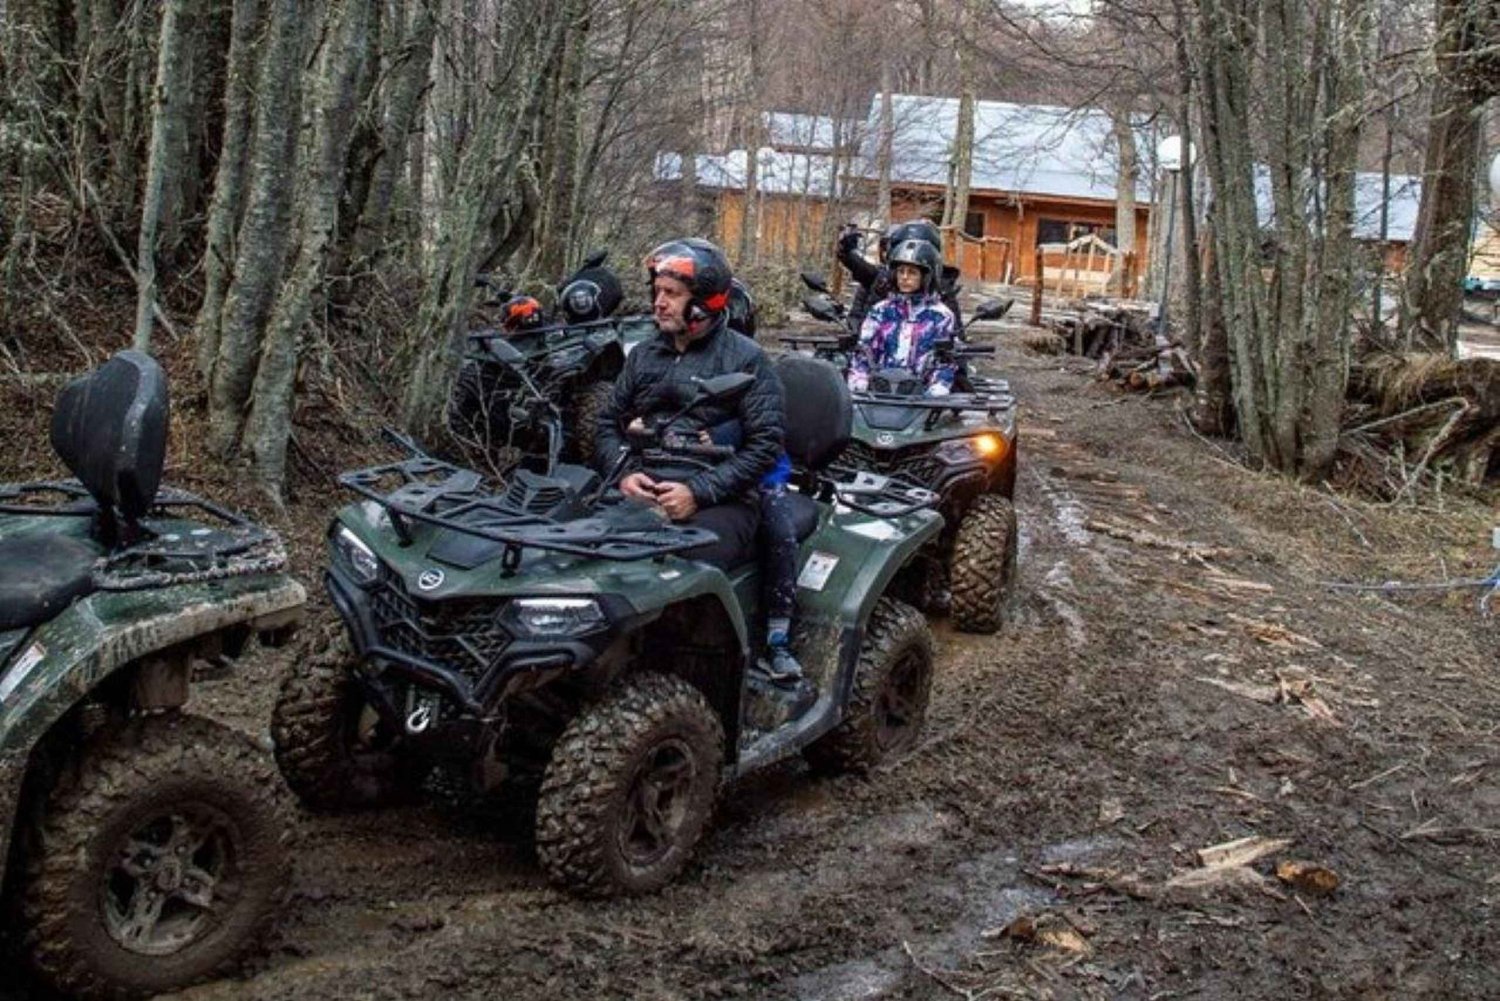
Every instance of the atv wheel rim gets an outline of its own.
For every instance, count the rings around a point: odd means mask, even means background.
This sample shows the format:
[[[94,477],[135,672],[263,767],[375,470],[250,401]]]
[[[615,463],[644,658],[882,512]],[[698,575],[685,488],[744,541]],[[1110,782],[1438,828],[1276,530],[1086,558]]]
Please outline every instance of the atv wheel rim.
[[[677,844],[681,830],[687,818],[698,771],[694,757],[686,742],[671,738],[654,746],[641,762],[628,787],[618,829],[619,850],[625,861],[637,868],[648,868],[667,856]]]
[[[893,667],[879,693],[876,709],[879,745],[883,752],[890,753],[905,750],[915,736],[923,712],[924,681],[926,672],[924,660],[918,650],[908,650]]]
[[[103,898],[104,925],[112,938],[127,951],[150,956],[173,955],[201,938],[222,920],[236,895],[232,826],[225,814],[205,805],[193,805],[158,814],[135,827],[121,848],[106,877]]]

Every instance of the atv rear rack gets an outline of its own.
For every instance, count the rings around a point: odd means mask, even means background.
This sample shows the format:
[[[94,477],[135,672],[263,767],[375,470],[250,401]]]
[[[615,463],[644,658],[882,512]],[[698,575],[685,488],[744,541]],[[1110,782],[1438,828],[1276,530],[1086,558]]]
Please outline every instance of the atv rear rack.
[[[622,562],[661,558],[716,541],[717,535],[704,529],[639,518],[630,523],[627,511],[612,517],[620,509],[606,508],[598,515],[564,522],[517,510],[503,496],[485,492],[480,474],[428,457],[413,458],[345,473],[338,477],[343,486],[380,505],[389,513],[396,532],[409,542],[412,523],[422,523],[504,545],[503,569],[512,573],[519,565],[522,550],[533,549]],[[393,491],[381,488],[394,477],[403,484]]]
[[[101,557],[93,573],[95,586],[103,590],[136,590],[282,570],[287,559],[278,534],[195,494],[162,487],[139,523],[140,537]],[[0,485],[0,514],[46,517],[91,518],[99,513],[99,505],[79,482],[69,480]],[[194,514],[205,514],[219,524],[190,527],[162,523],[163,517],[190,517]],[[57,497],[52,503],[37,503],[49,494]]]

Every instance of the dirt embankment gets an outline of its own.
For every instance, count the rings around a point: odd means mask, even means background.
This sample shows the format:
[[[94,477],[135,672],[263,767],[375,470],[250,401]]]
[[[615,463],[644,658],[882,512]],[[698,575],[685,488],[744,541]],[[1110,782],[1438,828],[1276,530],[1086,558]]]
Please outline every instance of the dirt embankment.
[[[1500,627],[1475,613],[1475,592],[1400,597],[1328,589],[1327,581],[1483,577],[1496,557],[1485,547],[1493,512],[1472,502],[1382,509],[1242,470],[1184,428],[1171,399],[1122,398],[1066,363],[1005,350],[997,361],[1022,397],[1022,615],[1009,633],[991,639],[940,632],[940,658],[927,737],[918,752],[867,779],[820,780],[791,765],[732,789],[689,871],[663,894],[640,900],[584,903],[550,889],[506,814],[460,815],[435,807],[335,818],[304,817],[294,892],[267,951],[246,975],[186,992],[193,999],[473,997],[792,998],[1490,998],[1500,991],[1500,736]],[[261,656],[238,678],[204,693],[204,708],[261,731],[285,658]],[[1294,860],[1329,869],[1339,881],[1330,895],[1315,875],[1284,883],[1272,870]],[[1198,850],[1254,836],[1227,859]],[[323,525],[308,513],[296,533],[311,544]]]

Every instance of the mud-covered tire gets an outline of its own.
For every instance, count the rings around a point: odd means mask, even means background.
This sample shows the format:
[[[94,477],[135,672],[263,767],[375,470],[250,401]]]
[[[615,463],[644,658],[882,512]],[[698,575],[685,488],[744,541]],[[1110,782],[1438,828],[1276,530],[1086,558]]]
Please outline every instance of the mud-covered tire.
[[[537,807],[536,850],[542,866],[554,883],[590,897],[653,892],[669,882],[684,866],[710,818],[719,784],[725,740],[719,719],[699,690],[679,678],[648,673],[627,676],[599,701],[586,707],[574,718],[556,744],[544,778]]]
[[[933,641],[925,616],[906,603],[887,597],[879,600],[868,621],[855,672],[853,690],[843,721],[803,752],[811,767],[822,773],[865,772],[887,759],[912,750],[924,724],[933,670]]]
[[[21,904],[26,950],[40,977],[64,995],[90,999],[137,997],[181,988],[228,970],[255,944],[277,913],[289,872],[290,808],[268,756],[240,733],[201,717],[173,714],[136,721],[105,733],[90,744],[46,799],[25,867]]]
[[[601,416],[613,391],[613,381],[595,381],[579,387],[572,408],[572,419],[570,423],[570,431],[572,450],[581,464],[593,466],[595,461],[596,430]]]
[[[963,517],[955,537],[950,566],[952,603],[951,616],[956,627],[964,632],[995,633],[1004,625],[1014,599],[1017,546],[1016,514],[1013,505],[1007,498],[992,494],[978,496]]]
[[[348,669],[353,655],[341,628],[324,630],[310,643],[305,657],[294,659],[272,711],[271,731],[277,764],[288,786],[308,809],[325,812],[378,807],[415,799],[428,769],[426,761],[401,752],[398,739],[387,733]]]

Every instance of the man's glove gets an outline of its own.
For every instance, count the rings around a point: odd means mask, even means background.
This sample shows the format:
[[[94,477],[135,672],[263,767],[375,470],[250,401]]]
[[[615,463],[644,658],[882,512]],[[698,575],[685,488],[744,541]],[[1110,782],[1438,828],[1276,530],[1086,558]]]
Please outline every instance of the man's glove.
[[[841,233],[838,240],[838,249],[840,253],[854,253],[857,251],[860,239],[859,231],[850,229]]]

